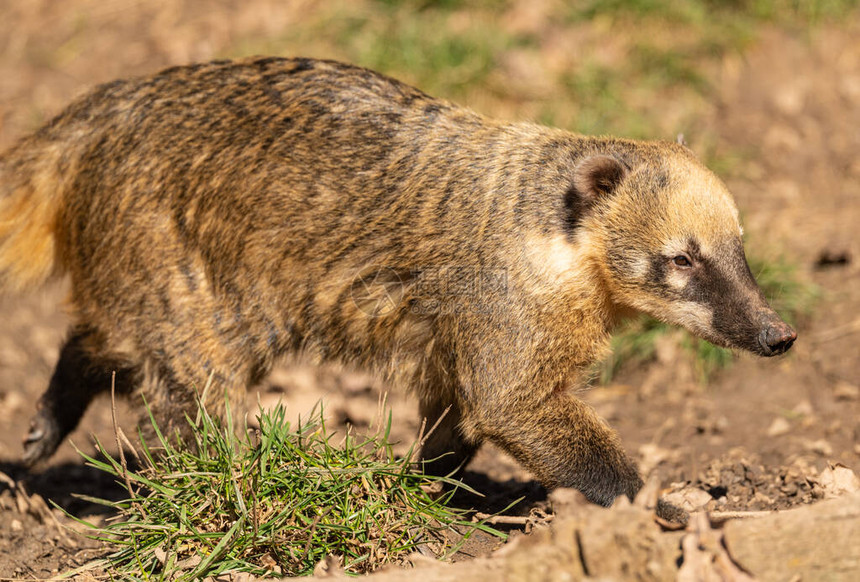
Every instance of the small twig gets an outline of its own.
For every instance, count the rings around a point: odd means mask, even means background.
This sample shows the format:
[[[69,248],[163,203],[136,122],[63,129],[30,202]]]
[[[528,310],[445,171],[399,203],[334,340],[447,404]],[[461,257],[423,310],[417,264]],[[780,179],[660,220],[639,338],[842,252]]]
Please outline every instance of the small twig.
[[[413,444],[408,460],[410,464],[414,463],[416,455],[420,454],[420,452],[423,446],[424,438],[424,434],[426,426],[427,419],[425,417],[421,419],[421,423],[416,441],[417,446]]]
[[[130,496],[134,497],[134,493],[128,473],[127,463],[125,457],[118,426],[116,411],[115,390],[116,371],[113,371],[111,377],[111,414],[112,424],[114,431],[115,440],[121,465],[123,470],[123,477],[125,484]]]
[[[62,524],[54,513],[46,504],[42,501],[44,508],[42,511],[43,514],[47,514],[52,520],[56,528],[58,533],[66,544],[70,545],[71,541],[64,531],[69,528],[67,528]]]
[[[763,517],[775,513],[774,511],[769,511],[719,511],[711,512],[708,514],[712,523],[722,523],[729,520],[736,519],[747,519]]]
[[[0,482],[4,483],[12,490],[16,489],[16,482],[10,477],[1,471],[0,472]]]
[[[474,515],[474,520],[481,521],[491,524],[529,525],[527,524],[537,522],[539,521],[547,523],[553,521],[555,515],[548,515],[538,518],[532,515],[526,516],[516,516],[494,515],[478,512]]]
[[[451,409],[452,405],[448,405],[429,430],[425,434],[426,422],[426,417],[422,419],[422,423],[419,432],[417,440],[418,446],[413,450],[409,460],[410,463],[414,462],[415,455],[418,454],[423,447],[427,440],[434,432]]]
[[[813,336],[813,341],[818,342],[827,342],[842,338],[842,337],[856,333],[860,333],[860,317],[851,323],[826,330],[818,333]]]
[[[125,434],[121,427],[116,427],[119,436],[122,442],[133,455],[139,464],[141,460],[134,446]]]
[[[308,533],[308,537],[301,560],[302,563],[306,561],[311,549],[314,534],[319,522],[323,516],[328,514],[330,510],[326,510],[325,512],[317,515],[312,523],[310,530]]]
[[[130,480],[128,467],[121,440],[129,441],[119,428],[116,413],[115,388],[116,371],[113,371],[111,378],[111,415],[115,439],[122,469],[122,475],[127,490],[131,499],[134,499],[135,493]],[[136,509],[142,513],[142,507],[136,502],[132,502]]]
[[[423,446],[428,438],[433,434],[447,414],[450,412],[452,405],[448,405],[445,409],[426,434],[423,434],[419,440],[420,445]],[[422,427],[423,430],[423,424]]]

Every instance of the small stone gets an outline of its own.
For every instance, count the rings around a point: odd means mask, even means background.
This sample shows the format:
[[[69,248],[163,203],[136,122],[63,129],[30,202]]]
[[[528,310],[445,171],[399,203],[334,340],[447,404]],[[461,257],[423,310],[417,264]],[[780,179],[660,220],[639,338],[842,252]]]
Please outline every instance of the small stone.
[[[753,499],[758,502],[765,506],[769,506],[773,504],[773,500],[767,495],[760,491],[756,491],[753,496]]]
[[[860,386],[854,385],[843,381],[839,381],[834,390],[834,396],[837,400],[848,401],[855,401],[860,399]]]
[[[805,416],[811,416],[813,413],[813,408],[811,402],[808,400],[803,400],[794,407],[793,412],[798,415]]]
[[[788,482],[780,486],[780,492],[787,496],[793,496],[797,495],[798,491],[798,485],[794,482]]]
[[[710,494],[700,489],[693,487],[686,487],[683,489],[667,494],[663,496],[663,500],[670,504],[690,512],[698,510],[704,507],[713,498]]]
[[[17,519],[13,519],[10,524],[12,531],[22,531],[23,529],[23,525],[21,521]]]
[[[804,442],[804,448],[809,451],[824,456],[831,456],[833,453],[832,445],[825,439],[819,439],[815,441],[808,441]]]
[[[805,107],[808,91],[808,87],[806,83],[798,81],[788,85],[775,89],[772,98],[772,102],[776,109],[782,114],[790,117],[794,117],[802,113]]]
[[[836,497],[848,493],[854,493],[860,490],[860,479],[852,470],[845,466],[837,463],[829,466],[822,471],[818,478],[818,482],[824,490],[826,498]]]
[[[767,435],[770,437],[776,437],[784,435],[790,432],[791,426],[787,419],[783,417],[776,417],[771,424],[767,430]]]

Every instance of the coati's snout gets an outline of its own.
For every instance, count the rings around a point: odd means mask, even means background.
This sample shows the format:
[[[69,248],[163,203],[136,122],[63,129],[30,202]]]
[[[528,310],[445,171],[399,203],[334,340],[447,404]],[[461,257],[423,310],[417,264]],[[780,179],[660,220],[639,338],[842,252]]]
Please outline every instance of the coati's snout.
[[[748,351],[761,356],[769,357],[785,353],[797,338],[796,332],[770,307],[747,264],[740,238],[738,235],[732,242],[707,249],[694,238],[688,239],[683,245],[652,259],[643,290],[650,297],[638,303],[642,310],[665,321],[682,326],[700,337],[720,346]]]
[[[777,321],[773,322],[768,322],[759,335],[758,340],[761,347],[761,355],[770,357],[784,353],[791,348],[797,336],[796,332],[787,324],[779,319],[777,315]]]
[[[769,357],[785,353],[795,341],[797,334],[768,304],[748,265],[739,236],[727,244],[718,245],[706,253],[693,242],[687,244],[693,247],[691,267],[683,269],[675,268],[674,280],[674,290],[678,299],[700,305],[703,311],[710,315],[710,324],[705,320],[684,326],[713,343],[726,347],[746,350],[761,356]]]

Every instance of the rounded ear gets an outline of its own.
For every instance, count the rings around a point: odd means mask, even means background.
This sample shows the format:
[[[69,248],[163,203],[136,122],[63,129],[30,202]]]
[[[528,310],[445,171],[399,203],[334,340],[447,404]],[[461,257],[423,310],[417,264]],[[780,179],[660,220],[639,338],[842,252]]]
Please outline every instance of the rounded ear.
[[[581,197],[590,202],[602,196],[612,193],[627,173],[627,168],[620,160],[608,155],[593,155],[581,161],[575,168],[572,186]]]
[[[608,155],[599,154],[587,157],[578,163],[575,169],[572,183],[565,195],[564,203],[566,212],[565,221],[568,231],[573,232],[590,206],[600,197],[610,195],[621,182],[628,171],[627,166],[618,159]]]

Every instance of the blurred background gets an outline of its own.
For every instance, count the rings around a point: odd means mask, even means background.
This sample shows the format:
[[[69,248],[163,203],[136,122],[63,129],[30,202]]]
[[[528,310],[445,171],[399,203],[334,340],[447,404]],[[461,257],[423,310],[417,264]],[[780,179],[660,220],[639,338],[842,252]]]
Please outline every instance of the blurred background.
[[[615,337],[616,355],[595,369],[595,388],[584,395],[620,433],[629,452],[664,483],[714,480],[726,470],[735,483],[750,484],[735,494],[746,508],[784,507],[803,500],[799,480],[833,462],[860,468],[860,88],[860,9],[851,0],[474,0],[335,0],[3,0],[0,4],[0,149],[34,130],[95,84],[189,62],[260,54],[338,59],[372,68],[493,117],[533,121],[583,133],[672,140],[681,132],[691,148],[728,183],[741,209],[750,264],[778,310],[798,326],[799,339],[788,356],[765,361],[720,350],[648,320],[634,322]],[[0,465],[13,472],[29,416],[50,375],[67,320],[61,306],[62,285],[26,297],[0,298]],[[322,396],[338,422],[367,425],[384,385],[360,372],[301,364],[281,367],[250,401],[284,401],[300,414]],[[472,467],[492,483],[517,482],[531,492],[530,476],[497,450],[486,448]],[[80,460],[65,444],[40,482],[47,495],[66,500]],[[415,403],[402,391],[391,395],[396,432],[406,442],[418,431]],[[98,401],[72,439],[81,446],[110,427],[109,406]],[[776,484],[770,489],[754,483],[762,470]],[[66,484],[58,490],[45,484],[52,479]]]

